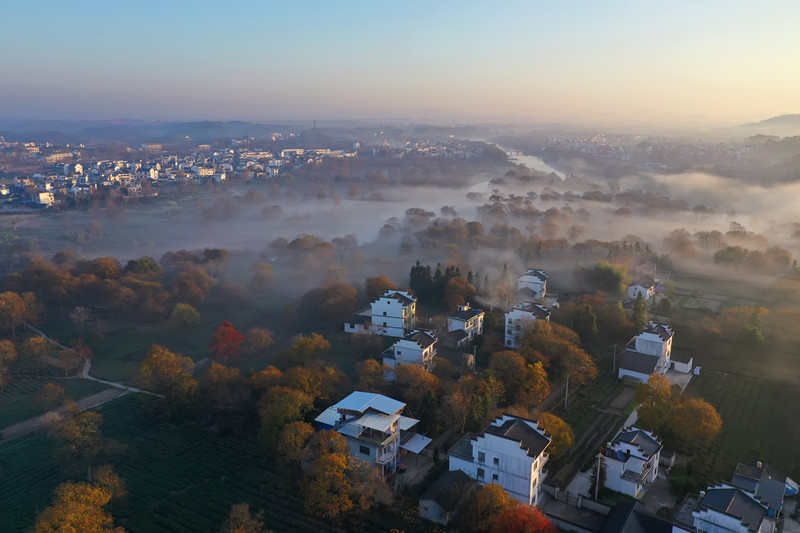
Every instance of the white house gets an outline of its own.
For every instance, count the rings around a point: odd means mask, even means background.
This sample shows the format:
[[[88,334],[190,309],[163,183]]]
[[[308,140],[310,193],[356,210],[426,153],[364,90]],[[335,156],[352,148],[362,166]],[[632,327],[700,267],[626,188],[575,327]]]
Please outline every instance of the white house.
[[[656,373],[665,374],[671,365],[672,344],[674,333],[667,325],[651,323],[638,335],[628,342],[622,354],[618,372],[618,379],[628,379],[641,382],[646,382],[651,374]]]
[[[458,306],[457,312],[447,316],[447,322],[448,332],[454,333],[457,337],[456,345],[461,346],[470,342],[474,337],[483,333],[483,327],[485,314],[483,310],[473,308],[468,305]]]
[[[34,193],[33,198],[36,203],[41,205],[50,206],[54,204],[54,194],[50,190],[45,192],[40,192]]]
[[[390,290],[376,300],[371,303],[369,307],[360,310],[350,317],[349,321],[344,323],[344,331],[349,333],[364,334],[374,333],[373,334],[397,337],[403,337],[414,329],[416,322],[416,299],[407,292],[398,290]]]
[[[519,341],[526,331],[529,326],[537,320],[549,321],[551,312],[541,305],[530,302],[526,302],[516,305],[509,311],[505,313],[505,346],[508,348],[517,348]]]
[[[546,450],[552,440],[535,421],[510,415],[504,415],[491,422],[487,428],[479,435],[467,435],[449,451],[449,470],[462,470],[471,478],[482,484],[498,483],[514,498],[527,505],[538,505],[540,486],[548,474],[544,467],[550,457]]]
[[[406,404],[379,394],[355,391],[334,405],[325,410],[315,419],[320,430],[335,430],[344,436],[348,443],[351,455],[380,467],[385,474],[387,466],[394,470],[400,457],[406,452],[419,453],[432,440],[410,430],[420,421],[401,415]]]
[[[650,281],[639,281],[638,283],[632,284],[627,287],[627,292],[628,298],[634,300],[638,298],[640,293],[644,299],[648,301],[652,300],[655,296],[656,292],[656,286],[654,282]]]
[[[621,433],[611,442],[607,446],[601,458],[606,469],[606,475],[605,486],[610,489],[639,499],[644,493],[646,485],[654,482],[657,476],[662,447],[661,443],[653,433],[636,427],[622,429]]]
[[[478,489],[479,485],[460,470],[446,472],[425,491],[419,498],[419,516],[445,526],[453,519],[460,507],[464,505],[470,496]]]
[[[546,292],[546,285],[548,277],[544,271],[535,269],[528,269],[525,274],[521,275],[518,279],[517,290],[529,289],[535,293],[537,299],[543,298]]]
[[[754,465],[739,463],[736,468],[730,484],[754,496],[761,504],[767,508],[766,515],[770,517],[779,517],[781,513],[785,495],[791,491],[786,475],[765,463],[758,461]]]
[[[741,489],[725,485],[710,488],[700,493],[700,501],[698,507],[692,513],[695,528],[698,532],[713,533],[773,533],[778,529],[775,520],[766,514],[767,508],[762,505],[751,495]]]
[[[427,331],[415,330],[404,337],[398,340],[389,348],[383,352],[383,363],[395,370],[398,365],[407,364],[422,365],[426,370],[431,368],[432,360],[437,354],[436,346],[437,338],[432,332]]]

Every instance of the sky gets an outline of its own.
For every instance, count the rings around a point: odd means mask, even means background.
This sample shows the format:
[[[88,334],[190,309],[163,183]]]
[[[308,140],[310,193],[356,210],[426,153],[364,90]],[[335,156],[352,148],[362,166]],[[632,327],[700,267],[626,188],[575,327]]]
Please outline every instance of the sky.
[[[800,3],[794,0],[742,1],[475,1],[270,1],[140,0],[136,2],[73,0],[4,0],[0,13],[4,23],[0,38],[0,119],[106,119],[191,120],[210,119],[275,120],[407,118],[416,120],[610,122],[729,125],[800,111]]]

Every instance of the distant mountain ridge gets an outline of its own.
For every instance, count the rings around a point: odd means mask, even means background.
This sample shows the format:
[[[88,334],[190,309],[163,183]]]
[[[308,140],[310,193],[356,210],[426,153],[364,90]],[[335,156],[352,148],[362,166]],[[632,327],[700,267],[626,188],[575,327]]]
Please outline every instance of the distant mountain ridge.
[[[786,136],[791,136],[800,135],[800,114],[785,114],[766,119],[758,122],[748,123],[735,127],[740,130],[745,130],[749,133],[759,133]]]

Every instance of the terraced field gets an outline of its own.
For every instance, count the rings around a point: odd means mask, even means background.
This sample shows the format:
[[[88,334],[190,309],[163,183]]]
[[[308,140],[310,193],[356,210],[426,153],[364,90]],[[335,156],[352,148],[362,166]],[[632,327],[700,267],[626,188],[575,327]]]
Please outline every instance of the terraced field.
[[[104,435],[125,445],[127,449],[115,466],[125,483],[129,494],[121,501],[113,504],[112,512],[117,523],[132,533],[218,531],[232,504],[246,502],[255,510],[264,509],[266,525],[275,531],[298,532],[331,531],[329,524],[303,516],[301,497],[284,489],[271,462],[255,443],[245,439],[218,436],[191,425],[154,420],[146,408],[146,400],[132,394],[106,405],[100,411],[106,420],[102,427]],[[0,531],[25,531],[49,502],[55,487],[65,479],[52,459],[52,443],[46,436],[39,436],[32,439],[6,443],[0,451]],[[412,533],[416,527],[384,512],[368,517],[364,529],[368,533],[386,532],[394,526]]]
[[[699,376],[695,376],[688,387],[688,393],[702,397],[713,404],[723,419],[723,429],[712,445],[699,450],[694,464],[702,466],[706,470],[702,473],[707,480],[730,479],[736,464],[742,462],[764,461],[781,470],[795,480],[800,479],[800,426],[797,422],[797,410],[800,405],[800,389],[786,385],[725,372],[705,370]]]
[[[37,415],[45,411],[34,402],[35,394],[47,383],[53,383],[63,386],[72,399],[76,400],[104,390],[109,387],[101,383],[82,379],[38,379],[34,377],[23,376],[14,378],[10,384],[0,393],[0,430],[4,427]]]

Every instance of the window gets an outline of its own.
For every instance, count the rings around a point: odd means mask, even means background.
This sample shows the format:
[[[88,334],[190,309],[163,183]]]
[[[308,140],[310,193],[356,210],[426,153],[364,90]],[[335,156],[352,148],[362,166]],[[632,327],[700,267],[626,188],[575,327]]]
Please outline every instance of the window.
[[[383,316],[387,316],[387,312],[385,311],[383,311]]]
[[[359,452],[362,454],[366,455],[370,455],[370,450],[368,447],[364,446],[359,446]]]
[[[386,327],[387,326],[387,322],[384,321],[383,323],[383,327]]]
[[[485,453],[479,451],[478,454],[478,462],[483,463],[485,462]]]
[[[401,353],[401,350],[396,350],[396,355],[401,355],[402,351]]]
[[[510,318],[509,317],[507,322],[509,325],[512,324],[512,319]]]
[[[479,480],[483,480],[485,475],[485,472],[483,468],[478,468],[477,471],[477,477]]]
[[[499,459],[498,457],[494,457],[493,460],[493,464],[495,465],[499,465]]]
[[[495,473],[495,474],[492,475],[492,481],[495,482],[499,480],[499,475]]]

